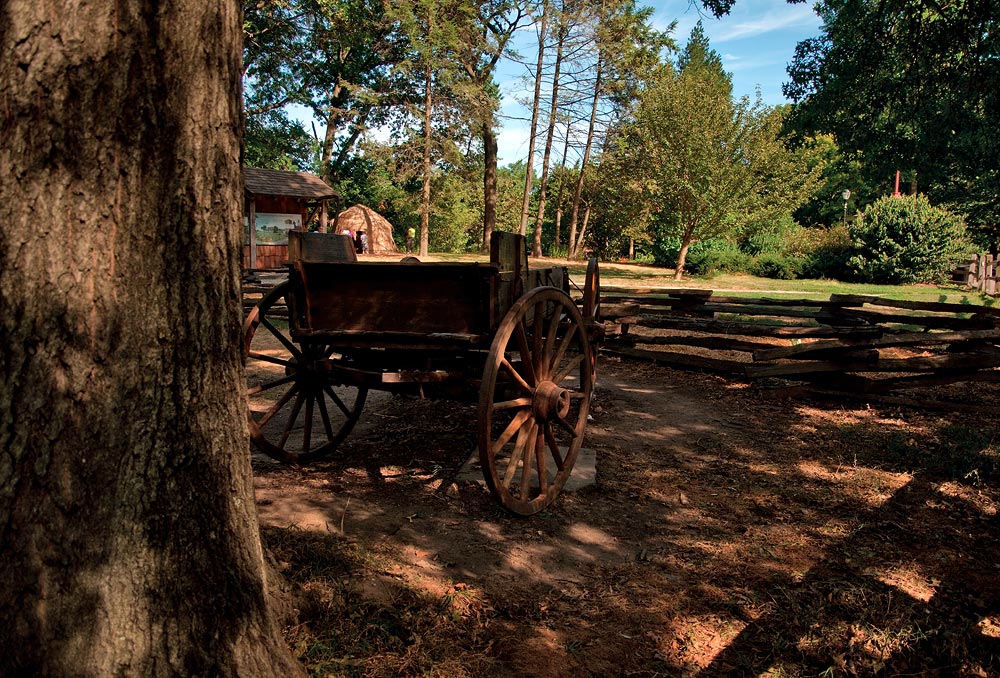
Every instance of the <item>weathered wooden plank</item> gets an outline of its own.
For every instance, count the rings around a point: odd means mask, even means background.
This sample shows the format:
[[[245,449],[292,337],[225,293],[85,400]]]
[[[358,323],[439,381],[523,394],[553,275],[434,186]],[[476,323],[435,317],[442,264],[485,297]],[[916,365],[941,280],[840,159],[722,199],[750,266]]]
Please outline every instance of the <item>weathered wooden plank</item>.
[[[857,318],[873,324],[899,324],[923,326],[928,328],[965,329],[985,329],[996,326],[995,316],[980,316],[967,319],[943,316],[935,316],[900,314],[889,314],[876,311],[857,309],[850,309],[837,312],[835,317]]]
[[[714,320],[702,320],[687,318],[673,318],[666,316],[640,316],[633,324],[637,326],[664,329],[676,329],[727,335],[756,336],[783,336],[803,338],[854,337],[859,338],[881,336],[883,332],[881,328],[870,326],[848,328],[823,325],[812,326],[796,325],[772,325]]]
[[[859,306],[867,304],[896,308],[937,312],[968,313],[974,314],[979,313],[996,316],[1000,316],[1000,308],[971,304],[965,304],[945,302],[926,302],[903,300],[897,300],[871,295],[831,294],[830,301],[845,306]]]
[[[612,295],[619,293],[656,297],[676,296],[677,297],[711,297],[714,291],[710,289],[694,288],[674,288],[628,287],[608,285],[602,285],[602,297],[606,293]]]
[[[744,341],[729,337],[710,337],[686,335],[668,336],[654,336],[638,334],[626,334],[615,337],[614,343],[633,346],[638,344],[655,345],[682,345],[721,350],[731,350],[747,352],[752,352],[770,345],[754,342]]]
[[[737,361],[713,358],[690,354],[664,351],[653,351],[624,347],[612,347],[606,346],[602,348],[602,353],[624,357],[638,359],[662,365],[703,369],[719,373],[742,375],[744,368],[748,363]]]
[[[859,345],[875,347],[899,347],[923,345],[937,345],[949,343],[995,339],[1000,338],[1000,328],[991,330],[974,330],[961,332],[911,333],[879,337],[867,340],[862,344],[851,343],[845,340],[829,340],[784,347],[768,347],[754,352],[754,361],[764,361],[787,358],[794,358],[819,352],[856,349]]]
[[[600,314],[603,319],[615,319],[635,316],[640,313],[641,309],[638,304],[607,304],[602,301],[600,309]]]
[[[763,364],[752,364],[747,367],[746,374],[752,378],[786,376],[825,372],[922,372],[946,369],[982,369],[1000,366],[1000,353],[993,355],[978,354],[952,354],[941,356],[898,359],[852,360],[802,361],[767,365]]]
[[[350,263],[316,263],[298,261],[294,267],[301,283],[295,296],[303,305],[304,326],[292,329],[305,331],[352,330],[427,334],[442,333],[480,335],[491,334],[499,319],[491,317],[491,279],[498,274],[496,266],[491,264],[422,263],[409,265],[372,262]]]
[[[711,303],[742,304],[753,306],[809,307],[816,308],[825,308],[838,306],[840,305],[825,299],[810,299],[800,298],[792,299],[765,297],[756,298],[752,297],[742,297],[713,295],[709,300]]]
[[[808,310],[783,307],[770,307],[759,305],[729,304],[721,304],[712,302],[701,305],[703,309],[708,312],[728,314],[743,316],[768,317],[781,317],[815,319],[820,316],[819,310]]]

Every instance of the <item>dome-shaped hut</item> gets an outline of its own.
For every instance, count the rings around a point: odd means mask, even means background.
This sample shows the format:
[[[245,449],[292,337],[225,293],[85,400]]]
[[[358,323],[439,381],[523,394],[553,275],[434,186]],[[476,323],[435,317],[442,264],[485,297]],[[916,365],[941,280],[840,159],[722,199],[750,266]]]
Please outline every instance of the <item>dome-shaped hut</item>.
[[[369,252],[373,254],[394,254],[398,252],[393,236],[391,223],[376,211],[364,205],[357,204],[339,213],[336,220],[336,228],[338,233],[348,229],[355,233],[363,230],[367,235]]]

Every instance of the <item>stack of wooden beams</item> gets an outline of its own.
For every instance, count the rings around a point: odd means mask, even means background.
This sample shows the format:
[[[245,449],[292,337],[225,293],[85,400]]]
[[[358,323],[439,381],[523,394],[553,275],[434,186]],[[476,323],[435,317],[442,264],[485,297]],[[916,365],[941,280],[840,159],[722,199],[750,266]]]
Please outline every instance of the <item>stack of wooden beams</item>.
[[[605,288],[602,292],[602,309],[609,328],[605,352],[682,368],[695,368],[753,379],[775,378],[852,392],[879,393],[897,389],[965,381],[1000,381],[1000,309],[978,305],[937,302],[914,302],[862,295],[833,295],[826,299],[755,298],[717,295],[710,290]]]

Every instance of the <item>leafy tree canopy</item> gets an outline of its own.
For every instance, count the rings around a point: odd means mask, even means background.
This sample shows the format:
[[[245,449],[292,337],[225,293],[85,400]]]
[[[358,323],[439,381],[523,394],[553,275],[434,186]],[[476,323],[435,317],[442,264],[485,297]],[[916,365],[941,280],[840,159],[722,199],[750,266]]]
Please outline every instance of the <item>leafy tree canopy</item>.
[[[831,132],[842,150],[850,156],[861,154],[867,180],[887,186],[899,168],[937,203],[944,203],[966,212],[972,225],[1000,225],[1000,137],[996,133],[1000,120],[1000,0],[961,0],[945,3],[926,0],[824,0],[816,7],[823,21],[822,36],[799,43],[789,70],[791,80],[783,90],[796,103],[793,124],[803,134]]]

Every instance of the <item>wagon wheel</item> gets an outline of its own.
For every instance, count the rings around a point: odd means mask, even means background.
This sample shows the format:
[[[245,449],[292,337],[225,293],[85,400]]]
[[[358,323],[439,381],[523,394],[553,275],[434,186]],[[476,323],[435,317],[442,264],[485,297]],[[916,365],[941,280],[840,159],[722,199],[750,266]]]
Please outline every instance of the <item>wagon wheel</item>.
[[[513,513],[530,515],[542,510],[554,500],[570,475],[583,441],[593,386],[592,351],[581,313],[570,297],[556,288],[543,287],[533,289],[516,301],[501,322],[491,346],[484,371],[479,402],[479,455],[486,482],[498,503]]]
[[[249,313],[244,323],[243,342],[246,371],[249,427],[251,439],[258,449],[279,461],[291,464],[305,464],[332,452],[348,434],[360,417],[367,394],[367,388],[338,384],[324,367],[333,353],[331,348],[323,344],[296,344],[291,340],[287,327],[288,298],[292,289],[291,282],[285,282],[267,293]]]

